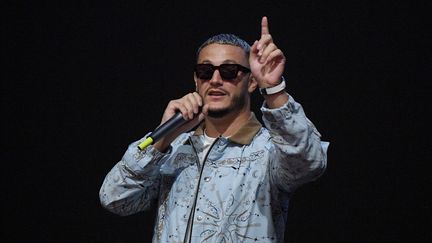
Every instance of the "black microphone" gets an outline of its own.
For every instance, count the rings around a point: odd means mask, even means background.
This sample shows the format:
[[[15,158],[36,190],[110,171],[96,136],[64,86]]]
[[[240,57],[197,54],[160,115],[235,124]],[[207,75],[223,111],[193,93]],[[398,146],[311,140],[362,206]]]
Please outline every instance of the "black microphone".
[[[148,146],[156,142],[163,137],[172,132],[179,127],[184,124],[188,122],[188,120],[185,120],[181,112],[177,112],[174,116],[164,123],[158,127],[142,142],[137,147],[141,150],[145,149]],[[200,106],[199,112],[201,111],[201,107]]]

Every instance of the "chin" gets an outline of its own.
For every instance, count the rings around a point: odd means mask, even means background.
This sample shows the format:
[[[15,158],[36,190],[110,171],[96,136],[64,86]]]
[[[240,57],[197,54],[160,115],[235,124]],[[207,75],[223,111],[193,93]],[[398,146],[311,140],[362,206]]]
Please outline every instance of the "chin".
[[[239,112],[244,108],[246,103],[245,98],[244,96],[234,96],[233,100],[228,101],[226,100],[222,102],[209,102],[208,116],[214,118],[219,118],[223,117],[228,114],[232,113]]]
[[[209,109],[208,112],[208,116],[214,118],[219,118],[223,117],[229,113],[230,111],[230,109],[226,108],[222,109],[223,108],[219,109]]]

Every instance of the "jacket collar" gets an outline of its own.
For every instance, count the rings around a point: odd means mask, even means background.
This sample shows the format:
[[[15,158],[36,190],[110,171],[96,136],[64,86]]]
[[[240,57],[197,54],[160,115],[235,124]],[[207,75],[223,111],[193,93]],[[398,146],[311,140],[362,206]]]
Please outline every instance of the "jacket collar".
[[[239,144],[246,145],[250,144],[255,136],[259,131],[261,129],[262,125],[257,119],[254,113],[252,111],[249,119],[238,131],[227,139],[231,141]],[[205,122],[202,122],[197,128],[194,133],[193,136],[197,136],[202,135],[204,134],[205,124]]]

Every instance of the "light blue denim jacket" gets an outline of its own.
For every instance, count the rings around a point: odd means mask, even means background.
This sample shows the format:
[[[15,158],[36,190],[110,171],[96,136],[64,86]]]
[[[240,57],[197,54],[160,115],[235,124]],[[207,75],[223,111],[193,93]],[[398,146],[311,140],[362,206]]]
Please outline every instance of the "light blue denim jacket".
[[[100,199],[103,206],[110,211],[120,215],[128,215],[148,209],[151,203],[158,199],[158,214],[153,238],[153,242],[255,242],[283,242],[289,198],[297,187],[307,182],[317,179],[324,171],[326,167],[328,143],[320,141],[320,135],[313,124],[308,120],[301,106],[290,96],[289,101],[283,107],[276,109],[261,108],[266,128],[262,127],[253,113],[245,125],[229,138],[220,137],[212,144],[203,167],[198,161],[197,152],[202,150],[203,126],[198,127],[194,132],[182,134],[173,142],[167,153],[162,153],[150,146],[141,151],[136,147],[142,140],[132,143],[122,158],[107,175],[100,190]]]

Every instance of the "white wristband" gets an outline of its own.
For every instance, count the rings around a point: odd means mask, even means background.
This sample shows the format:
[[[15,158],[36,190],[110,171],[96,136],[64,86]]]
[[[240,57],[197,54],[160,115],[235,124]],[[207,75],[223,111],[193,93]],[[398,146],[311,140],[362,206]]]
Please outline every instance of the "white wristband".
[[[282,75],[281,79],[282,79],[281,83],[275,86],[268,88],[260,88],[259,90],[262,95],[269,95],[277,93],[285,89],[286,85],[284,77]]]

